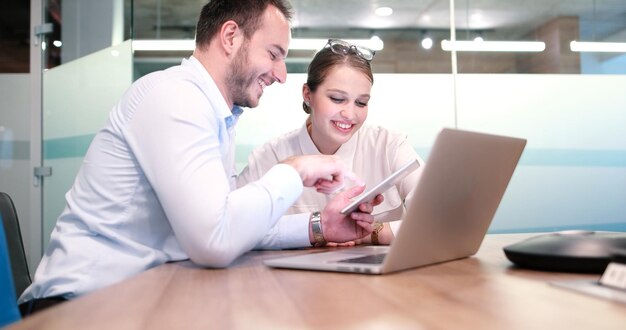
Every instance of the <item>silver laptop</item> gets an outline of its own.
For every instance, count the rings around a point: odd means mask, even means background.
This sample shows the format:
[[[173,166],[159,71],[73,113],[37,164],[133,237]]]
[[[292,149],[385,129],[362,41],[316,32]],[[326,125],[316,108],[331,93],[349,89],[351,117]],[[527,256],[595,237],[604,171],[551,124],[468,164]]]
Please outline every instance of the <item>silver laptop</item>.
[[[265,260],[265,264],[271,267],[376,274],[381,274],[468,257],[477,252],[492,220],[525,146],[527,140],[523,139],[444,128],[438,135],[406,211],[402,224],[391,246],[364,246]]]

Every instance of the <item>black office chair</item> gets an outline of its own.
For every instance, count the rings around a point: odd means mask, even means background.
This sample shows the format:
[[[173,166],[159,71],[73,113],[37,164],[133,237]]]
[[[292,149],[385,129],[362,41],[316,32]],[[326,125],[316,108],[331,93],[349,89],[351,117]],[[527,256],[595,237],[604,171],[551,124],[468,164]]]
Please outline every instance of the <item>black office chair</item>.
[[[0,212],[2,216],[4,231],[6,235],[7,242],[16,295],[19,297],[23,292],[32,282],[28,268],[23,242],[16,210],[12,200],[8,194],[0,191]]]

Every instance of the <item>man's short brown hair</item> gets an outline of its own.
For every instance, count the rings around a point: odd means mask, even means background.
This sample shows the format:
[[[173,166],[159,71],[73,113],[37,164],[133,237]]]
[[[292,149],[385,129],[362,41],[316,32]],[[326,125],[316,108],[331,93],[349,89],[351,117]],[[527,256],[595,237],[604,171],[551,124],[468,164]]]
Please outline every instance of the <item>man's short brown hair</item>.
[[[260,26],[262,15],[268,6],[274,6],[283,14],[288,21],[291,21],[292,15],[292,6],[285,0],[212,0],[203,6],[196,28],[196,47],[202,48],[208,45],[215,34],[217,34],[223,24],[230,20],[235,21],[243,31],[246,39],[250,39],[253,34]]]

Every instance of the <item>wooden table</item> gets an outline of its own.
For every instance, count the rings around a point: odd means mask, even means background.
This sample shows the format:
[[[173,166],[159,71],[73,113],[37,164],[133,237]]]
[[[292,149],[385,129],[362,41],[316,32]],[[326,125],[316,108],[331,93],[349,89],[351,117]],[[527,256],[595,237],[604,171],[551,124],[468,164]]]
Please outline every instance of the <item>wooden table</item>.
[[[597,280],[600,276],[531,271],[515,268],[505,257],[501,248],[530,235],[488,235],[476,256],[469,258],[382,276],[272,269],[262,265],[262,259],[286,255],[313,252],[309,250],[249,252],[227,269],[202,269],[188,262],[165,264],[113,286],[50,309],[14,325],[11,329],[228,329],[298,329],[321,328],[366,329],[626,329],[626,305],[608,301],[551,286],[548,281],[575,279]]]

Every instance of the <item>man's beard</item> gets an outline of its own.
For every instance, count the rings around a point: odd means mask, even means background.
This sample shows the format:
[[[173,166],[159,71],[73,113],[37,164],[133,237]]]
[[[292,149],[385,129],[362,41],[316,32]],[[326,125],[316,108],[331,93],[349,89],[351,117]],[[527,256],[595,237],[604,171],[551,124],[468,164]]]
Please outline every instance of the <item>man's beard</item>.
[[[248,53],[248,43],[246,42],[241,48],[234,59],[229,69],[229,73],[227,74],[226,83],[228,89],[231,93],[233,104],[244,107],[253,107],[257,105],[247,93],[247,89],[251,86],[256,83],[257,77],[253,72],[246,72],[249,70]]]

